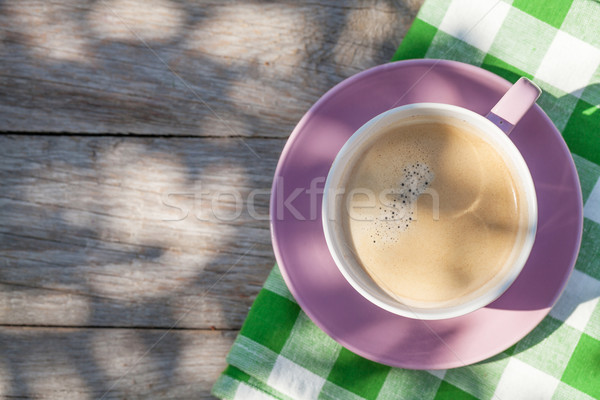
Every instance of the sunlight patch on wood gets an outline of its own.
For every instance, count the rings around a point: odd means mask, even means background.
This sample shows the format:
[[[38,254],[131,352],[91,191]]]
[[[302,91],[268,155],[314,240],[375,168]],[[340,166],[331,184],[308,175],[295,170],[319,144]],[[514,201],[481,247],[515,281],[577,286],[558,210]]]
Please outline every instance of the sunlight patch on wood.
[[[252,61],[261,64],[281,62],[288,66],[295,66],[302,62],[304,55],[304,48],[310,34],[315,30],[310,28],[308,20],[300,13],[284,4],[239,4],[225,5],[216,9],[209,19],[202,21],[190,35],[185,46],[188,50],[197,51],[218,58],[225,58],[227,64]]]
[[[27,50],[40,59],[47,59],[60,61],[75,62],[86,64],[90,62],[90,54],[85,36],[85,28],[69,11],[64,5],[43,2],[39,4],[24,4],[20,2],[9,2],[3,5],[3,12],[10,16],[8,23],[4,28],[11,31],[28,44]]]
[[[110,298],[130,298],[147,299],[175,295],[194,282],[228,240],[235,235],[238,218],[243,219],[245,193],[241,189],[247,179],[242,168],[230,163],[209,164],[198,172],[198,179],[189,179],[187,168],[173,156],[145,146],[125,142],[117,146],[105,149],[98,159],[100,186],[71,180],[67,196],[61,194],[63,188],[52,185],[40,194],[38,185],[30,187],[29,201],[42,201],[46,196],[55,200],[63,198],[65,206],[61,211],[61,219],[73,228],[93,232],[94,240],[88,241],[89,253],[94,254],[98,239],[104,251],[119,253],[128,248],[131,255],[126,262],[101,262],[92,264],[87,280],[94,292]],[[110,204],[106,204],[106,198],[111,198]]]
[[[155,43],[164,43],[175,39],[181,31],[185,22],[185,14],[180,5],[172,1],[166,0],[104,0],[95,2],[88,18],[91,28],[99,34],[101,38],[130,42],[137,42],[141,39]]]
[[[41,325],[51,325],[56,324],[58,319],[60,324],[76,326],[85,325],[89,322],[91,314],[91,307],[87,298],[70,293],[68,288],[61,290],[30,290],[16,291],[13,286],[0,284],[0,319],[3,323],[16,325],[21,324],[27,324],[31,321]],[[51,282],[40,282],[40,286],[52,286]]]
[[[110,381],[105,382],[107,387],[112,386],[115,380],[121,379],[113,389],[118,392],[123,388],[136,383],[136,377],[142,376],[145,381],[157,383],[161,381],[160,370],[153,362],[152,354],[147,353],[153,344],[160,338],[159,334],[151,335],[155,337],[145,341],[142,335],[133,334],[119,330],[115,331],[109,330],[98,330],[93,332],[91,340],[91,352],[99,367]],[[162,339],[168,345],[170,341]]]
[[[374,66],[380,58],[381,47],[386,41],[390,41],[392,45],[396,45],[397,41],[393,40],[400,22],[398,13],[393,2],[378,2],[377,8],[373,7],[356,8],[348,12],[345,23],[333,50],[335,63],[347,67],[346,74],[352,74]],[[394,50],[390,49],[390,57]]]
[[[178,355],[177,366],[174,372],[177,381],[190,383],[207,382],[214,382],[218,377],[220,372],[225,369],[226,365],[225,356],[228,352],[235,338],[235,334],[225,334],[215,331],[204,332],[202,337],[196,333],[189,334],[196,336],[193,338],[187,338],[179,343],[181,347]],[[222,358],[211,358],[206,356],[210,352],[218,353],[223,352]],[[198,374],[198,370],[202,368],[216,372],[214,373]]]

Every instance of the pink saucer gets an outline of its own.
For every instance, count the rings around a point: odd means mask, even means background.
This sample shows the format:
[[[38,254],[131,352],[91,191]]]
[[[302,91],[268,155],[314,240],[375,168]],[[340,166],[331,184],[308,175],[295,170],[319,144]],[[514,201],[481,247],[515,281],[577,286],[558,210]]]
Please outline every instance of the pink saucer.
[[[360,73],[342,82],[328,92],[309,110],[296,127],[285,147],[276,170],[271,199],[271,229],[275,255],[287,285],[306,314],[331,337],[350,350],[368,359],[393,366],[416,369],[443,369],[468,365],[488,358],[508,348],[529,333],[547,314],[560,295],[574,266],[581,240],[583,221],[581,189],[573,160],[560,134],[545,113],[536,105],[524,116],[510,136],[522,153],[535,182],[539,211],[538,233],[530,257],[520,276],[504,295],[487,307],[461,317],[435,321],[422,321],[401,317],[378,308],[358,294],[343,278],[328,251],[321,222],[321,192],[329,169],[338,151],[355,130],[373,117],[393,107],[420,102],[436,102],[457,105],[485,115],[511,86],[509,82],[491,72],[460,62],[432,60],[411,60],[382,65]]]

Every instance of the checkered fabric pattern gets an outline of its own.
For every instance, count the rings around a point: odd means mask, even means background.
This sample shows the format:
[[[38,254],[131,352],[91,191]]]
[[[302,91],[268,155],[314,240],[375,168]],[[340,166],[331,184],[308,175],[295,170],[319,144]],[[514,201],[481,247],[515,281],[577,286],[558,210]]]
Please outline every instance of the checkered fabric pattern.
[[[436,371],[421,371],[393,368],[364,359],[345,349],[315,326],[302,311],[288,290],[277,267],[273,270],[251,309],[246,321],[227,358],[228,366],[213,387],[213,395],[227,399],[447,399],[600,399],[600,165],[600,16],[600,0],[513,0],[427,0],[395,56],[395,60],[413,58],[438,58],[458,60],[483,67],[514,82],[521,76],[529,77],[545,91],[538,102],[561,131],[572,152],[581,182],[584,202],[584,227],[582,247],[573,273],[562,296],[546,318],[527,336],[511,348],[483,362],[460,368]]]
[[[438,58],[456,60],[479,66],[514,82],[522,75],[531,79],[544,90],[538,102],[562,133],[572,152],[598,164],[600,163],[600,118],[598,108],[600,101],[600,3],[596,0],[516,0],[512,2],[501,0],[428,0],[423,5],[417,17],[394,57],[395,60],[413,58]]]

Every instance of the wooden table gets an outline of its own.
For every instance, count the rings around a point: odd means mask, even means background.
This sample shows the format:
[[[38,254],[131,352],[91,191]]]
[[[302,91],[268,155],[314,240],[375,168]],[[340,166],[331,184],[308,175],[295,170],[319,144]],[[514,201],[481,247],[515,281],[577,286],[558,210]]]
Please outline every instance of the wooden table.
[[[0,1],[0,129],[5,132],[0,138],[0,398],[210,398],[210,388],[225,365],[225,358],[254,298],[274,263],[268,223],[268,194],[277,161],[286,139],[299,119],[324,92],[348,76],[389,60],[405,33],[423,0],[267,2],[166,0]]]

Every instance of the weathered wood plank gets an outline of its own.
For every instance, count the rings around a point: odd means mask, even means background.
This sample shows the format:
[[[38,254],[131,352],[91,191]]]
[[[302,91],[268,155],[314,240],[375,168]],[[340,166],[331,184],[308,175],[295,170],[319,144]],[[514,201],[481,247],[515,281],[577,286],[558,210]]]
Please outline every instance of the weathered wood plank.
[[[189,138],[138,138],[67,136],[0,136],[0,324],[70,326],[132,326],[210,328],[239,328],[253,300],[274,262],[268,223],[268,196],[276,163],[285,141],[280,139],[245,139],[262,158],[256,158],[239,139]],[[253,202],[258,219],[252,217],[247,201],[252,190],[260,190]],[[233,193],[245,201],[237,218]]]
[[[388,60],[403,37],[422,0],[407,0],[298,2],[294,1],[244,3],[240,2],[148,0],[58,1],[25,0],[0,4],[0,130],[34,132],[123,133],[207,136],[259,136],[286,137],[305,111],[328,89],[350,75]]]
[[[114,328],[48,328],[0,327],[0,398],[98,398],[115,385],[105,398],[210,398],[209,390],[225,363],[224,358],[237,332],[171,330],[157,346],[153,346],[166,331],[130,327],[239,328],[273,261],[267,219],[251,217],[246,204],[239,218],[222,222],[236,210],[231,198],[223,197],[211,202],[217,192],[230,187],[246,200],[253,189],[268,189],[284,140],[257,137],[286,138],[303,113],[330,87],[356,72],[387,61],[402,38],[423,0],[260,2],[173,0],[27,0],[0,3],[0,130],[18,132],[172,135],[201,136],[206,138],[137,138],[64,136],[0,137],[0,324]],[[256,198],[256,211],[263,216],[268,212],[268,198],[264,193]],[[251,136],[255,139],[216,139],[227,136]]]
[[[235,337],[236,332],[201,331],[197,330],[173,331],[140,329],[76,329],[0,327],[0,398],[75,399],[161,399],[169,398],[209,399],[211,388],[219,374],[225,367],[225,357]]]

